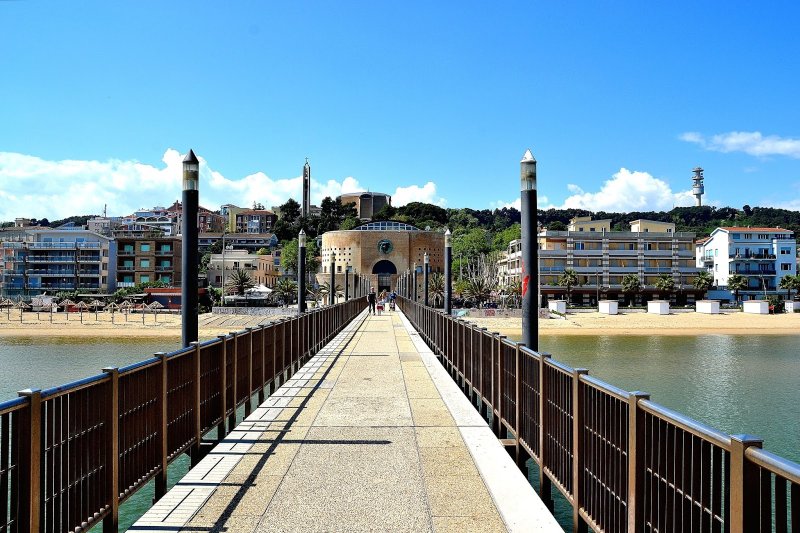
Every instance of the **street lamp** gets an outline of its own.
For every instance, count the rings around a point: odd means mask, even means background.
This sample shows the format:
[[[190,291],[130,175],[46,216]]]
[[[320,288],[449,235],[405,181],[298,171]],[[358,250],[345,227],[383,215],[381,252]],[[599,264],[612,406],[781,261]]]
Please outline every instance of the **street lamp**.
[[[520,164],[521,198],[522,273],[522,317],[523,335],[522,342],[533,351],[538,351],[538,310],[540,302],[534,302],[534,295],[538,293],[539,287],[537,221],[537,183],[536,162],[530,150],[526,150]]]
[[[424,252],[424,263],[423,280],[424,288],[423,292],[424,298],[424,305],[427,307],[429,304],[429,256],[428,252]]]
[[[349,299],[349,275],[351,271],[351,265],[347,264],[346,263],[345,270],[345,281],[344,294],[345,301],[346,303]]]
[[[452,305],[452,275],[451,268],[452,252],[451,233],[449,229],[447,229],[444,234],[445,244],[445,249],[444,266],[445,270],[444,275],[445,279],[444,296],[444,311],[448,316],[451,315]]]
[[[199,193],[199,161],[191,149],[183,161],[182,224],[182,280],[181,287],[182,341],[183,347],[188,347],[190,343],[198,340],[198,231]]]
[[[306,300],[305,296],[306,288],[306,276],[305,272],[306,254],[306,235],[303,229],[301,229],[298,238],[298,264],[297,269],[298,299],[298,314],[303,314],[306,310]]]
[[[335,253],[331,250],[330,261],[330,276],[329,299],[329,305],[333,306],[335,303],[335,260],[336,258]]]
[[[233,246],[226,247],[225,242],[225,238],[229,231],[225,230],[222,236],[222,278],[221,282],[222,296],[222,306],[225,307],[225,295],[226,291],[225,282],[225,254],[226,250],[232,250]]]

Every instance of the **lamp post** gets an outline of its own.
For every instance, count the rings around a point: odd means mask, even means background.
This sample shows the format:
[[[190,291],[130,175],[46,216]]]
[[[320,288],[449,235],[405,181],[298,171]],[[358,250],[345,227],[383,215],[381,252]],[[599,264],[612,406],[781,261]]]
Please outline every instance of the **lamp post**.
[[[225,307],[225,294],[226,290],[225,285],[225,253],[227,248],[225,244],[225,238],[228,233],[228,230],[224,230],[222,237],[222,278],[221,282],[222,296],[222,306]]]
[[[417,303],[417,266],[415,261],[413,264],[413,272],[412,276],[413,280],[412,282],[413,284],[412,291],[413,289],[413,301]]]
[[[335,253],[331,250],[330,261],[330,276],[329,299],[329,305],[333,306],[335,303]]]
[[[522,248],[522,342],[532,350],[538,351],[538,310],[540,302],[534,302],[539,286],[538,264],[537,219],[536,161],[528,149],[520,162],[521,198],[521,226]]]
[[[303,229],[300,230],[298,238],[298,264],[297,269],[298,299],[298,314],[303,314],[306,310],[306,300],[305,296],[306,290],[306,270],[305,266],[306,260],[306,235]]]
[[[423,291],[424,301],[424,305],[427,307],[429,304],[429,255],[426,251],[424,255],[423,278],[423,283],[424,287]]]
[[[181,290],[182,340],[183,347],[188,347],[190,343],[198,340],[198,230],[197,223],[199,207],[199,161],[191,149],[183,161],[182,224],[182,277]]]
[[[444,236],[445,241],[444,272],[444,313],[450,317],[452,309],[452,274],[451,270],[452,252],[451,233],[449,229],[446,229]]]
[[[349,275],[351,268],[350,264],[346,264],[345,269],[345,277],[344,296],[344,300],[346,303],[349,299]]]

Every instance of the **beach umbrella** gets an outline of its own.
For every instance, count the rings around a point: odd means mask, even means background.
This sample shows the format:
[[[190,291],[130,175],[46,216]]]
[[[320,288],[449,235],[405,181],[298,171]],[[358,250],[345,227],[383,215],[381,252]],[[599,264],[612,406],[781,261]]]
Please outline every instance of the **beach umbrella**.
[[[101,308],[105,305],[100,301],[96,299],[87,304],[95,309],[96,320],[98,320],[97,313],[99,308]]]
[[[40,313],[43,309],[44,310],[49,312],[52,308],[52,304],[43,304],[45,305],[38,306],[37,309],[37,320],[40,320]],[[52,321],[52,313],[50,313],[51,317],[51,323]]]
[[[163,309],[164,307],[161,303],[157,301],[153,301],[149,306],[149,309],[153,310],[155,312],[154,321],[158,322],[157,321],[157,313],[159,309]]]
[[[82,324],[82,312],[90,307],[83,301],[81,301],[77,303],[77,307],[79,308],[80,312],[80,320]]]
[[[68,321],[69,314],[68,316],[68,310],[69,306],[74,306],[76,302],[74,302],[69,299],[65,299],[58,303],[58,306],[63,308],[65,312],[67,321]]]
[[[114,302],[113,302],[105,306],[105,310],[110,310],[112,314],[112,324],[114,324],[114,314],[116,310],[120,309],[120,306]]]
[[[125,315],[125,319],[127,323],[128,316],[128,312],[133,306],[133,305],[130,301],[126,300],[119,306],[119,307],[121,311],[123,311]]]
[[[14,305],[13,301],[10,301],[12,300],[5,298],[7,299],[0,300],[0,308],[5,307],[7,308],[7,320],[11,321],[10,320],[10,310]]]
[[[26,309],[31,309],[31,306],[27,304],[21,300],[19,300],[13,307],[20,310],[20,321],[22,324],[23,318],[23,311]]]

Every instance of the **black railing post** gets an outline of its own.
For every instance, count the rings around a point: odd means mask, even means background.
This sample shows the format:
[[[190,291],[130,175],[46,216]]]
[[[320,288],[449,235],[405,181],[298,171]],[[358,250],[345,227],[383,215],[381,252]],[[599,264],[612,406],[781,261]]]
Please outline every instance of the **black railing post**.
[[[109,513],[103,521],[103,529],[104,533],[117,533],[119,525],[119,442],[119,370],[115,367],[101,369],[104,373],[108,374],[110,379],[106,410],[108,429],[106,446],[107,450],[106,478],[105,483],[109,493]]]
[[[546,353],[540,353],[539,392],[539,413],[540,429],[538,437],[539,441],[539,452],[541,464],[539,470],[539,475],[540,497],[547,508],[552,512],[554,508],[554,501],[552,495],[552,484],[550,478],[545,474],[546,456],[545,448],[546,444],[546,431],[549,425],[549,420],[547,416],[547,401],[549,389],[547,376],[548,374],[546,361],[550,358],[550,354]]]
[[[585,461],[582,435],[584,424],[584,412],[582,408],[584,397],[584,388],[581,384],[581,376],[588,374],[588,370],[584,368],[577,368],[573,370],[572,379],[572,440],[573,444],[572,455],[572,491],[573,501],[572,510],[573,532],[587,532],[587,525],[580,516],[579,512],[583,504],[583,466]]]
[[[225,438],[226,434],[227,400],[227,335],[218,335],[221,342],[221,351],[220,370],[219,374],[220,378],[220,382],[219,386],[220,392],[220,418],[217,430],[217,437],[220,442]]]
[[[252,410],[251,404],[253,387],[253,346],[252,337],[253,327],[246,327],[248,339],[248,365],[247,372],[248,380],[247,378],[248,388],[245,401],[245,409],[244,416],[245,418],[251,414]]]
[[[27,389],[19,392],[19,396],[28,397],[28,406],[26,420],[22,421],[19,428],[14,428],[14,432],[19,432],[20,440],[19,465],[19,498],[18,531],[39,531],[42,496],[41,475],[42,439],[42,408],[41,389]]]
[[[238,381],[238,341],[236,332],[231,332],[232,340],[231,360],[232,384],[232,398],[231,413],[228,420],[228,432],[232,431],[236,425],[236,414],[238,403],[238,389],[237,385]]]
[[[195,441],[190,453],[192,466],[196,466],[199,462],[201,457],[202,429],[201,402],[202,402],[201,393],[202,390],[201,385],[201,355],[200,344],[197,340],[191,343],[194,349],[193,360],[193,392],[194,414],[194,425]]]

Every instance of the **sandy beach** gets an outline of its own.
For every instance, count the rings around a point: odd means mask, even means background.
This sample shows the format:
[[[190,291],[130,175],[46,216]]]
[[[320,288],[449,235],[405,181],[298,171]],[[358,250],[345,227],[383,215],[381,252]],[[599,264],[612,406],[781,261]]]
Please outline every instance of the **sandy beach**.
[[[5,309],[0,312],[0,337],[23,336],[34,336],[107,337],[181,337],[181,316],[176,314],[145,314],[143,319],[141,314],[129,314],[126,319],[125,313],[115,313],[112,320],[111,313],[99,312],[96,319],[94,312],[83,312],[83,323],[79,313],[54,313],[51,324],[49,312],[41,312],[38,319],[36,312],[24,312],[21,323],[19,310],[12,310],[8,314]],[[210,339],[220,335],[242,330],[247,327],[256,327],[282,317],[272,316],[215,315],[208,313],[199,316],[198,331],[200,340]],[[292,310],[288,310],[286,317],[292,316]]]
[[[776,334],[787,335],[800,334],[800,313],[769,315],[759,315],[731,312],[712,315],[692,312],[663,315],[640,313],[609,315],[594,313],[571,313],[566,315],[566,319],[555,319],[539,320],[540,335],[683,335],[706,334]],[[521,335],[521,318],[465,318],[480,326],[507,335]]]

